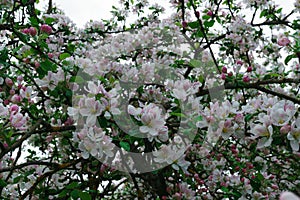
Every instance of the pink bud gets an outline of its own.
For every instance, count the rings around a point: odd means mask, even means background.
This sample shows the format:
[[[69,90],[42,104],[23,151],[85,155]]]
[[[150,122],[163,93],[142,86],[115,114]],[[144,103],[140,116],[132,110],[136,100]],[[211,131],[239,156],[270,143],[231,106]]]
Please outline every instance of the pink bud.
[[[48,56],[51,60],[54,56],[54,54],[52,53],[48,53]]]
[[[239,60],[235,62],[237,63],[235,64],[242,65],[243,65],[243,61]]]
[[[4,148],[8,148],[9,147],[7,143],[5,143],[7,142],[3,143]]]
[[[15,90],[13,89],[12,89],[9,91],[10,95],[14,95],[15,94]]]
[[[227,69],[224,65],[222,68],[222,72],[225,73],[227,73]]]
[[[195,15],[198,19],[200,17],[200,13],[201,12],[197,11],[196,10]]]
[[[286,134],[291,130],[291,126],[289,125],[285,125],[280,128],[280,133],[285,134]]]
[[[226,79],[226,74],[224,73],[221,74],[221,79],[224,80]]]
[[[9,103],[9,99],[8,101],[7,99],[3,101],[4,105],[8,105]]]
[[[14,86],[13,85],[13,81],[9,78],[5,78],[5,83],[10,87]]]
[[[45,33],[50,34],[52,33],[52,29],[49,25],[45,24],[43,24],[40,28],[41,32]]]
[[[29,29],[26,28],[22,30],[22,33],[27,34],[27,35],[31,33],[30,32]]]
[[[212,17],[213,15],[213,13],[210,9],[207,13],[208,16]]]
[[[22,76],[18,76],[17,79],[18,81],[22,81],[23,79],[23,77]]]
[[[182,24],[183,28],[186,28],[188,25],[189,24],[185,21],[183,21]]]
[[[30,27],[29,29],[29,33],[31,36],[35,36],[37,34],[37,30],[33,27]]]
[[[19,109],[18,105],[15,105],[15,104],[11,106],[10,109],[10,110],[13,114],[18,112],[19,110]]]
[[[248,77],[247,75],[243,77],[243,82],[249,82],[250,80],[249,75]]]
[[[251,66],[250,65],[247,69],[247,72],[252,72],[252,70],[253,70]]]
[[[36,69],[40,67],[40,63],[36,61],[35,62],[34,64]]]
[[[30,59],[28,58],[24,58],[23,61],[24,62],[27,64],[30,63]]]
[[[229,77],[233,76],[233,72],[230,71],[228,74]]]
[[[274,184],[272,184],[271,188],[272,186],[272,189],[276,190],[280,188],[276,185]]]

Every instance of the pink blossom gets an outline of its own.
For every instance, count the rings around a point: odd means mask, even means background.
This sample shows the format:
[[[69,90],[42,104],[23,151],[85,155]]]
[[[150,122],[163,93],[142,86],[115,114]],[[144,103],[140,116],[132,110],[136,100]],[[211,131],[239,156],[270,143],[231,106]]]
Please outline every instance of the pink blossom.
[[[279,46],[288,46],[286,45],[290,44],[290,40],[286,37],[284,36],[280,38],[279,38],[277,43],[278,43]]]
[[[273,105],[270,111],[270,113],[271,119],[273,124],[277,126],[282,126],[288,124],[288,123],[292,118],[296,112],[296,109],[294,103],[290,101],[282,100]]]
[[[286,191],[282,193],[281,192],[279,199],[280,200],[300,200],[300,198],[293,193],[291,192]]]
[[[298,151],[299,150],[300,138],[300,117],[299,117],[292,123],[290,132],[288,133],[287,138],[290,142],[290,144],[291,148],[295,151]]]
[[[32,94],[33,90],[32,91],[32,86],[27,86],[29,87],[22,88],[20,91],[20,96],[23,98],[27,98],[25,99],[31,100],[35,95]]]
[[[88,98],[86,99],[85,100],[85,107],[81,109],[80,110],[80,114],[83,116],[87,116],[86,122],[88,126],[92,126],[96,124],[97,115],[98,117],[102,112],[104,109],[103,105],[101,105],[99,101],[98,101],[93,98]]]
[[[273,140],[272,136],[273,134],[273,127],[271,125],[267,126],[265,125],[267,124],[255,124],[253,128],[251,128],[250,132],[251,132],[255,135],[251,138],[254,139],[255,139],[259,137],[263,137],[262,138],[258,140],[257,148],[267,147],[270,146]]]
[[[49,25],[45,24],[43,24],[40,28],[41,32],[45,33],[50,34],[52,33],[52,29]]]
[[[161,129],[162,129],[165,123],[165,121],[162,115],[162,111],[159,107],[154,104],[151,103],[151,104],[145,106],[142,111],[141,114],[141,120],[144,125],[140,127],[140,131],[143,133],[148,133],[152,136],[157,136],[160,130]]]
[[[12,114],[10,117],[10,121],[13,127],[17,128],[18,129],[23,130],[27,129],[26,125],[27,121],[27,116],[25,116],[21,113],[19,112],[15,114]]]
[[[8,114],[8,108],[4,106],[4,105],[0,103],[0,116],[7,116]]]
[[[10,108],[10,112],[13,114],[17,113],[19,110],[19,109],[18,105],[13,104]]]
[[[16,94],[15,94],[11,97],[11,101],[14,103],[18,103],[21,102],[21,96],[20,96]]]

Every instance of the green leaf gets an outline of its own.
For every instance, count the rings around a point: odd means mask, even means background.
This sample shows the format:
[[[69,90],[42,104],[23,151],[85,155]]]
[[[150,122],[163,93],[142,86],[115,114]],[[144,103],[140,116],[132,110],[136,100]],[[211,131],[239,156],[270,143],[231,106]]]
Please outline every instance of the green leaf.
[[[40,35],[39,36],[39,40],[43,40],[48,38],[49,36],[49,35],[44,33]]]
[[[85,80],[80,76],[75,76],[71,77],[69,81],[71,82],[75,82],[79,84],[81,84],[85,82]]]
[[[264,180],[264,176],[260,173],[259,173],[255,175],[256,177],[259,181],[263,181]]]
[[[21,180],[22,176],[17,176],[17,177],[13,179],[13,183],[17,183]]]
[[[69,53],[62,53],[61,55],[60,53],[59,59],[62,60],[63,60],[71,56]]]
[[[268,10],[266,9],[265,9],[261,12],[260,17],[261,18],[267,15],[268,14]]]
[[[253,114],[249,114],[245,116],[244,120],[247,122],[248,122],[252,119],[254,115]]]
[[[79,191],[78,190],[74,190],[70,193],[72,198],[77,200],[77,199],[79,196]]]
[[[31,23],[32,26],[36,27],[40,26],[39,25],[37,18],[33,17],[30,17],[29,19]]]
[[[75,50],[76,46],[72,44],[68,44],[67,49],[69,51],[73,53]]]
[[[120,141],[122,142],[119,143],[122,148],[127,151],[130,151],[130,144],[127,142]]]
[[[204,83],[205,79],[203,75],[201,75],[198,77],[198,81],[201,83]]]
[[[66,189],[72,189],[77,188],[79,184],[77,183],[79,182],[74,182],[70,183],[70,184],[66,186]]]
[[[208,15],[204,15],[203,17],[202,15],[202,19],[207,20],[211,18],[212,17]]]
[[[190,62],[191,66],[197,68],[201,66],[202,62],[200,60],[192,59]]]
[[[78,194],[79,198],[82,200],[91,200],[92,199],[89,193],[85,192],[81,192],[81,190]]]
[[[3,187],[7,186],[7,184],[4,180],[0,179],[0,186]]]
[[[208,21],[205,21],[204,24],[205,27],[212,27],[214,25],[215,21],[216,20],[212,20]]]
[[[45,71],[47,72],[50,71],[55,71],[57,67],[55,67],[57,66],[48,60],[44,60],[46,61],[40,63],[40,67]]]
[[[170,115],[180,117],[184,117],[186,116],[182,113],[177,113],[171,112]]]
[[[66,197],[67,193],[68,195],[68,190],[64,190],[60,192],[58,196],[58,197],[62,198],[60,197]]]
[[[54,18],[50,18],[50,17],[46,19],[45,22],[46,24],[50,25],[51,23],[55,21],[55,19]]]
[[[290,54],[292,55],[288,55],[285,59],[284,62],[286,66],[290,60],[297,57],[296,56],[295,54]]]
[[[202,31],[199,29],[198,29],[195,34],[196,37],[200,38],[204,37],[204,35],[203,31]]]
[[[189,27],[195,29],[195,28],[199,28],[200,26],[199,22],[197,21],[193,21],[195,22],[189,22],[188,25]]]

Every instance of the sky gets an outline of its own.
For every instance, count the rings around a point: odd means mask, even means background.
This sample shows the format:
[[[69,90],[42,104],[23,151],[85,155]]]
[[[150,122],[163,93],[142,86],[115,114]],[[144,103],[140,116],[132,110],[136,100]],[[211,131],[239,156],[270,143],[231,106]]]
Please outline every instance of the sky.
[[[95,20],[106,19],[110,18],[111,14],[110,12],[112,5],[118,5],[119,0],[52,0],[58,7],[62,9],[71,20],[76,23],[78,27],[82,28],[86,22],[87,22],[91,19]],[[293,5],[296,0],[273,0],[278,4],[282,6],[284,10],[287,9],[287,12],[292,10]],[[169,0],[153,0],[150,2],[156,2],[160,4],[163,3],[164,5],[168,4]],[[47,5],[48,0],[40,0],[39,8],[43,8],[43,6]]]
[[[65,12],[66,16],[70,17],[70,18],[79,28],[83,28],[85,23],[91,20],[109,19],[112,16],[110,12],[113,5],[119,5],[119,0],[64,0],[53,0],[54,3],[61,9]],[[149,0],[149,2],[156,2],[160,4],[161,5],[167,5],[169,4],[169,0]],[[47,7],[48,0],[40,0],[40,5],[39,3],[38,8],[42,8],[46,6]]]

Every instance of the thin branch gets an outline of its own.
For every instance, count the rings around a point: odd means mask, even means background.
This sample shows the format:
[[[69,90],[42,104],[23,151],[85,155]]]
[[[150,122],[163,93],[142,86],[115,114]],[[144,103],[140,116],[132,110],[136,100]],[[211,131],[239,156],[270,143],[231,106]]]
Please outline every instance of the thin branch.
[[[83,158],[79,158],[81,159],[74,160],[73,162],[65,163],[60,165],[55,169],[51,171],[49,171],[45,173],[38,177],[35,183],[18,199],[20,200],[24,200],[27,196],[32,194],[39,183],[43,181],[46,178],[61,170],[66,169],[71,166],[75,165],[80,162]]]
[[[26,133],[17,141],[9,148],[6,149],[0,153],[0,159],[7,153],[12,151],[16,149],[18,147],[27,139],[35,132],[35,129],[39,127],[42,121],[42,119],[39,119],[35,125]]]

